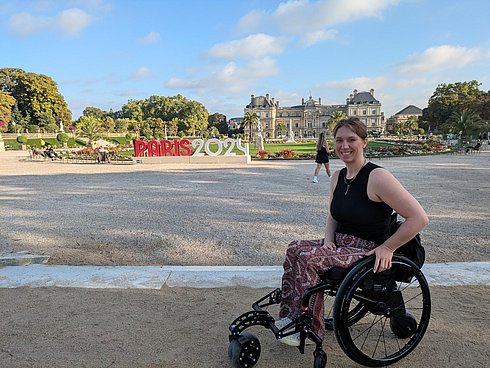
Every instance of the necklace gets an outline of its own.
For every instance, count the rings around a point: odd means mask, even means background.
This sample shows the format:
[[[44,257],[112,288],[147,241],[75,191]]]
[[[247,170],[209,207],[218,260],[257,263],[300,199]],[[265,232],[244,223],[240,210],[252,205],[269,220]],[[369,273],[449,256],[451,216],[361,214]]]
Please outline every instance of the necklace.
[[[347,171],[346,174],[343,178],[344,182],[346,186],[346,190],[344,194],[344,196],[347,195],[348,192],[350,188],[350,186],[364,166],[367,164],[367,160],[364,160],[364,162],[360,169],[358,171],[351,179],[347,179]]]

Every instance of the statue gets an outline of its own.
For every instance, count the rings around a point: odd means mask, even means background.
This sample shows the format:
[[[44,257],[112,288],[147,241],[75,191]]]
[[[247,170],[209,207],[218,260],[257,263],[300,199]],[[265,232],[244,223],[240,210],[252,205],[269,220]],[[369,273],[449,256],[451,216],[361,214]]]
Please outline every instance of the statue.
[[[290,119],[289,124],[289,129],[288,138],[287,142],[289,143],[294,142],[295,144],[294,134],[292,124],[292,119]]]
[[[59,131],[62,133],[64,133],[64,126],[62,121],[60,121],[60,127]]]
[[[257,121],[257,131],[255,141],[255,149],[262,150],[264,149],[264,140],[262,134],[262,126],[259,118]]]

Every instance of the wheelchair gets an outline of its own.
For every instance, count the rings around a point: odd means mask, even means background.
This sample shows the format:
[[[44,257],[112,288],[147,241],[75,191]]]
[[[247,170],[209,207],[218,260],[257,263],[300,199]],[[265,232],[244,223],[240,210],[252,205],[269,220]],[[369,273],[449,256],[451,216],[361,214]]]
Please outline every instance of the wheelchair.
[[[425,277],[417,265],[404,256],[395,254],[392,259],[392,267],[385,272],[374,273],[374,256],[364,258],[348,269],[333,267],[320,274],[320,280],[318,284],[306,290],[302,300],[301,312],[286,326],[279,328],[275,325],[275,320],[266,309],[281,302],[281,289],[276,289],[254,303],[251,310],[236,318],[230,325],[228,356],[233,367],[250,368],[257,364],[262,349],[258,337],[245,330],[253,326],[261,326],[272,331],[277,340],[299,332],[300,342],[298,349],[302,355],[305,351],[305,342],[308,337],[314,344],[314,368],[324,368],[327,363],[327,355],[322,347],[323,339],[311,329],[312,313],[310,306],[311,297],[323,295],[325,302],[325,313],[324,320],[326,332],[333,331],[340,347],[347,356],[358,364],[371,367],[380,367],[392,364],[400,360],[413,351],[422,339],[428,327],[431,310],[430,290]]]

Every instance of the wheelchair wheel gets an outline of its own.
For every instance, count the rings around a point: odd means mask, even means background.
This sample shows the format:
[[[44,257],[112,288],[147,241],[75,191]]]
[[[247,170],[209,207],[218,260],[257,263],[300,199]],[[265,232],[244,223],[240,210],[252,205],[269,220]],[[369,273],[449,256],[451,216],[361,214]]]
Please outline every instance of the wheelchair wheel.
[[[347,275],[338,290],[333,309],[333,316],[334,328],[338,342],[343,350],[351,359],[360,364],[373,367],[385,366],[396,362],[412,352],[421,340],[428,326],[431,308],[429,287],[425,278],[421,271],[408,259],[395,255],[392,261],[393,268],[389,271],[377,274],[373,274],[374,257],[370,257],[359,262]],[[353,315],[353,311],[359,308],[360,312]]]
[[[260,356],[261,350],[261,346],[259,341],[257,337],[250,333],[244,332],[236,338],[231,340],[229,345],[228,354],[232,367],[237,368],[246,368],[253,367],[257,362]]]
[[[333,316],[333,307],[335,299],[336,292],[332,291],[326,290],[324,294],[324,319],[325,329],[329,331],[334,331]],[[363,304],[356,301],[352,303],[349,313],[348,323],[351,324],[355,323],[364,316],[367,311],[364,307]]]

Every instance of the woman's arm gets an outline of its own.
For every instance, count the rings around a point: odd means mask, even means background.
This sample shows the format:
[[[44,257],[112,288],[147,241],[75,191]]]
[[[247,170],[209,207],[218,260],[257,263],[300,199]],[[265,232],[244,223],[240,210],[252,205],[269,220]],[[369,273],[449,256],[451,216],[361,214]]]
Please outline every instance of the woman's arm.
[[[332,249],[336,249],[335,242],[335,233],[337,226],[337,222],[331,215],[330,208],[333,196],[334,191],[337,183],[339,173],[337,170],[332,176],[330,185],[329,206],[325,229],[325,239],[324,244],[327,248]]]
[[[324,142],[324,146],[326,149],[326,151],[329,155],[331,151],[330,150],[329,145],[327,140],[325,140]]]
[[[420,204],[401,184],[391,173],[384,169],[380,168],[372,171],[369,178],[368,187],[368,197],[372,200],[379,202],[384,202],[399,214],[406,219],[404,222],[394,234],[388,238],[385,242],[375,249],[368,253],[367,255],[376,254],[375,271],[383,271],[391,267],[391,261],[394,251],[409,241],[427,225],[429,221],[427,214]]]

